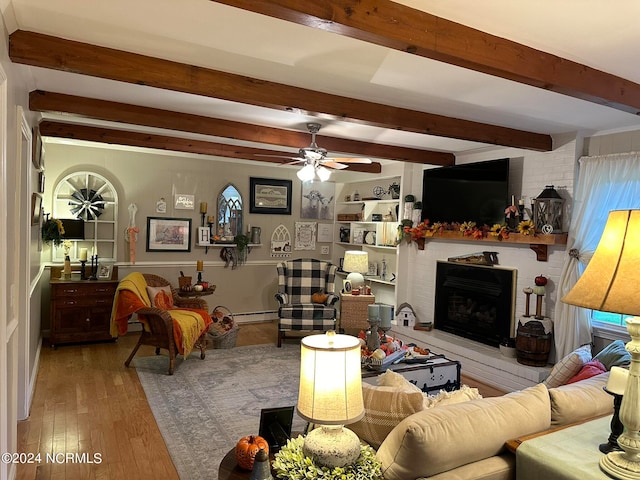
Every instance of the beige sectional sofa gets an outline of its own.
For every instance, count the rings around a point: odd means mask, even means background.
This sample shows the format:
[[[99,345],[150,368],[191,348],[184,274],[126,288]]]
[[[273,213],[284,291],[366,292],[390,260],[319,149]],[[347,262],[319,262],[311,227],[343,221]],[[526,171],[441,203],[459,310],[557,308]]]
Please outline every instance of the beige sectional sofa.
[[[576,383],[550,388],[542,384],[500,397],[484,398],[419,410],[411,414],[395,425],[387,426],[390,430],[376,447],[386,480],[435,479],[460,480],[478,479],[489,480],[503,480],[515,478],[515,456],[506,450],[505,441],[546,430],[554,426],[569,424],[610,413],[613,409],[613,399],[603,389],[609,376],[607,372]],[[364,439],[362,425],[355,425],[354,430]],[[603,432],[603,441],[607,439],[608,432]],[[410,396],[416,393],[409,390],[405,393]],[[384,422],[379,422],[378,427],[383,426]]]

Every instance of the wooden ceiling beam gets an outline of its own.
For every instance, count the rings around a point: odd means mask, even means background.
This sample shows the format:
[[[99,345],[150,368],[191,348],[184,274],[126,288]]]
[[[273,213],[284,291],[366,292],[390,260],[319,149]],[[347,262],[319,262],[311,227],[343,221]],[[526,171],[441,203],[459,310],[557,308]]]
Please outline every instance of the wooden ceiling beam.
[[[224,157],[273,163],[282,165],[290,163],[290,159],[284,158],[292,154],[288,152],[279,152],[271,150],[224,144],[169,136],[83,125],[43,120],[39,125],[39,129],[42,136],[95,142],[163,150]],[[381,173],[381,164],[376,161],[371,164],[349,164],[346,170],[359,172],[374,173]],[[265,155],[282,155],[283,158],[268,156]]]
[[[301,2],[297,0],[211,0],[222,4],[354,38],[386,47],[480,72],[636,114],[640,113],[640,85],[628,80],[558,56],[548,53],[438,17],[423,11],[411,8],[389,0],[318,0],[311,2]]]
[[[17,30],[9,36],[9,56],[13,62],[35,66],[193,94],[281,110],[387,128],[470,141],[541,151],[549,151],[553,148],[551,136],[432,114],[354,99],[185,64],[88,44],[32,32]]]
[[[56,113],[71,114],[100,120],[215,136],[278,146],[296,148],[307,147],[312,139],[309,133],[305,133],[190,114],[147,107],[65,94],[36,90],[29,94],[29,110],[45,113]],[[319,144],[333,154],[337,152],[416,163],[439,165],[454,165],[455,158],[453,154],[329,137],[320,134],[318,140]]]

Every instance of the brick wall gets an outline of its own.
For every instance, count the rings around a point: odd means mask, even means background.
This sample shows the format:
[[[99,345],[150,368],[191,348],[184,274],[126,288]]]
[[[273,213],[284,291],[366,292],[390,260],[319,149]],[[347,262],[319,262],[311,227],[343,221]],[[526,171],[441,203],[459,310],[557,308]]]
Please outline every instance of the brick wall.
[[[552,318],[556,300],[555,289],[560,272],[565,252],[565,246],[548,246],[549,258],[547,262],[537,262],[535,254],[527,245],[513,244],[460,242],[441,240],[430,240],[424,250],[420,251],[414,245],[404,246],[408,273],[405,284],[407,288],[398,293],[398,302],[409,302],[415,309],[419,319],[433,319],[433,313],[435,282],[435,262],[449,257],[473,253],[484,250],[497,251],[500,265],[517,269],[516,317],[523,314],[525,309],[525,296],[521,289],[533,285],[534,277],[541,274],[550,279],[543,305],[544,314]],[[510,190],[517,198],[524,197],[526,205],[543,190],[546,185],[554,185],[562,197],[566,199],[565,232],[569,228],[570,207],[573,199],[574,175],[578,158],[582,149],[581,141],[575,135],[554,138],[555,149],[551,152],[540,153],[517,150],[485,152],[459,156],[456,163],[466,163],[507,157],[511,158],[510,171]],[[416,196],[421,195],[422,171],[416,170],[409,187]],[[533,300],[530,308],[535,309]]]

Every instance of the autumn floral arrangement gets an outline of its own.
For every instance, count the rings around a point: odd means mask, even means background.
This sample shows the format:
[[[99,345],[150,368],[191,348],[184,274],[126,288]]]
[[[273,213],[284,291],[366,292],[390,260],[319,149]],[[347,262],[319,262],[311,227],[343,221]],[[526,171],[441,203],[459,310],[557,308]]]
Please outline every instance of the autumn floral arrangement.
[[[447,231],[455,231],[460,232],[463,236],[475,239],[480,239],[488,237],[494,237],[499,240],[507,239],[511,233],[519,233],[523,235],[535,235],[535,226],[531,220],[524,220],[519,222],[513,231],[505,224],[501,224],[497,223],[490,227],[487,225],[478,226],[474,221],[446,223],[438,222],[431,224],[427,218],[415,227],[407,225],[402,225],[402,238],[408,243],[415,242],[419,244],[424,242],[425,239],[436,236]]]
[[[304,438],[300,436],[287,441],[287,444],[276,453],[272,467],[279,479],[294,480],[319,479],[330,480],[341,480],[345,479],[356,480],[383,480],[381,463],[376,457],[375,452],[370,445],[361,445],[361,454],[353,464],[342,467],[332,467],[321,466],[305,455],[303,450]]]
[[[51,218],[47,218],[43,223],[42,228],[42,239],[45,244],[49,244],[53,243],[54,245],[58,246],[62,244],[64,240],[64,236],[65,232],[62,221],[58,219]]]

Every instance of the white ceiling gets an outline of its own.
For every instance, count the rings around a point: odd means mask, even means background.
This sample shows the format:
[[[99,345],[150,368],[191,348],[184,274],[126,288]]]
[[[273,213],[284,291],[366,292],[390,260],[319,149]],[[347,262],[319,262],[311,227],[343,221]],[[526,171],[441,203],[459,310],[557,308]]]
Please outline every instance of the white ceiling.
[[[236,9],[207,0],[12,0],[3,13],[9,33],[21,29],[128,51],[374,102],[545,134],[580,131],[589,134],[640,128],[638,116],[578,99],[464,69],[343,36]],[[595,68],[640,83],[640,30],[637,26],[640,4],[637,0],[617,0],[614,5],[607,0],[485,0],[477,3],[466,0],[403,0],[398,2]],[[321,147],[324,135],[461,154],[488,146],[478,143],[328,120],[181,93],[23,65],[31,90],[38,89],[303,131],[305,122],[313,120],[324,124],[317,141]]]

